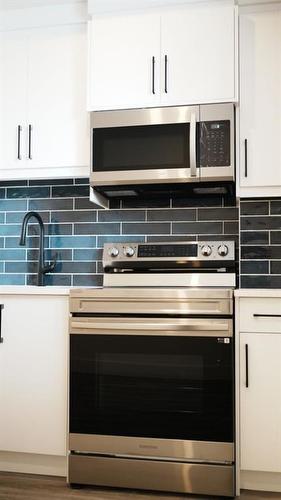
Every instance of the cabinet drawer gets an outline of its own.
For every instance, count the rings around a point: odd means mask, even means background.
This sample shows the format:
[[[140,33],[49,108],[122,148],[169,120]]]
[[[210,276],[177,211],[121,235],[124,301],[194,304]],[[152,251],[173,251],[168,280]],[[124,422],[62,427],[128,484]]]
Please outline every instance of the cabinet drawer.
[[[281,333],[281,298],[240,298],[239,317],[238,319],[241,332],[262,332]]]

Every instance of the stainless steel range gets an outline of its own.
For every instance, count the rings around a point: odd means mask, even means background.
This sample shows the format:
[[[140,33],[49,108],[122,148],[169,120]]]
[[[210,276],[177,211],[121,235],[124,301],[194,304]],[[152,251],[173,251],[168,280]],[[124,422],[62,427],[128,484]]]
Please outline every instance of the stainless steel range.
[[[233,288],[235,284],[235,270],[234,243],[229,241],[206,241],[202,242],[104,245],[105,286],[101,289],[75,289],[70,292],[70,359],[69,456],[68,479],[70,484],[86,484],[227,496],[233,496],[235,491],[234,408]]]

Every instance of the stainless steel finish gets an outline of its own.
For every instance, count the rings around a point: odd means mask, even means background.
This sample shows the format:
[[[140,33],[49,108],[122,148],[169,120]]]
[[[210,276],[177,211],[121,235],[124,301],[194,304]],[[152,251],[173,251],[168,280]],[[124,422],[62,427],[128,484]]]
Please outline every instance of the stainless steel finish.
[[[145,336],[149,335],[158,336],[219,337],[232,337],[233,333],[232,324],[232,320],[224,319],[191,319],[187,318],[183,319],[175,318],[171,319],[163,318],[153,318],[145,319],[137,317],[125,318],[106,318],[96,316],[92,318],[84,317],[72,317],[70,321],[70,333],[81,334],[108,335],[140,335]]]
[[[127,257],[131,258],[135,253],[135,251],[133,247],[128,246],[126,247],[125,247],[124,251],[124,255]]]
[[[199,181],[199,177],[193,178],[190,177],[190,169],[181,168],[177,169],[171,168],[173,169],[153,169],[130,171],[98,172],[91,173],[90,179],[93,185],[97,186],[128,185],[132,185],[132,190],[134,185],[159,183],[163,184],[176,183],[182,183]],[[108,192],[104,189],[105,194]]]
[[[201,252],[202,256],[207,257],[211,255],[212,253],[212,249],[209,245],[205,245],[201,248]]]
[[[235,171],[234,167],[235,163],[235,126],[234,107],[232,103],[222,104],[206,105],[200,106],[200,121],[225,120],[230,120],[231,124],[230,147],[230,166],[210,167],[200,168],[200,179],[203,181],[226,180],[234,180],[235,176]]]
[[[109,455],[116,455],[130,457],[148,458],[149,457],[155,458],[156,456],[162,459],[174,459],[188,461],[209,462],[225,464],[233,462],[234,458],[234,444],[230,443],[164,439],[117,436],[86,434],[80,434],[70,433],[69,438],[69,450],[74,450],[86,453]]]
[[[98,192],[91,186],[90,185],[89,192],[89,200],[93,203],[105,209],[109,209],[109,203],[110,203],[108,199]]]
[[[91,128],[99,128],[116,127],[133,126],[165,124],[182,123],[190,123],[192,114],[196,114],[197,120],[199,117],[199,106],[175,106],[173,107],[146,108],[126,110],[104,111],[91,112]]]
[[[193,112],[191,115],[190,128],[190,174],[192,178],[196,177],[197,175],[196,160],[196,116]]]
[[[119,252],[119,249],[115,247],[111,247],[110,249],[109,247],[108,254],[109,256],[114,258],[118,256]]]
[[[164,460],[174,459],[188,461],[220,463],[223,464],[232,463],[234,459],[234,447],[233,443],[175,440],[114,436],[86,434],[78,434],[70,433],[69,438],[69,449],[97,455],[111,455],[115,456],[147,458],[156,456]]]
[[[227,258],[228,261],[235,261],[235,242],[227,240],[213,241],[207,240],[205,241],[192,241],[184,243],[185,242],[149,243],[130,243],[129,245],[126,243],[107,243],[104,245],[103,262],[103,267],[114,267],[116,262],[126,262],[126,260],[142,262],[148,263],[151,262],[155,263],[156,260],[161,261],[175,262],[179,261],[181,262],[206,260],[211,261],[222,261],[222,267],[225,260],[225,256],[219,253],[218,248],[226,245],[228,249]],[[153,247],[165,245],[180,246],[185,245],[198,245],[198,255],[195,257],[188,257],[184,256],[178,257],[138,257],[138,248],[144,245]],[[124,251],[128,246],[134,250],[134,255],[127,259]],[[113,247],[118,249],[119,252],[116,258],[110,259],[110,251]],[[201,252],[206,247],[210,247],[211,252]]]
[[[216,272],[216,273],[205,273],[200,272],[184,273],[179,272],[175,273],[150,273],[149,276],[145,273],[117,272],[119,273],[104,273],[104,287],[154,287],[162,287],[166,288],[168,283],[170,287],[236,287],[236,277],[235,273]]]
[[[225,181],[230,180],[234,180],[234,109],[233,104],[227,103],[225,104],[204,105],[196,106],[185,106],[154,108],[148,108],[129,110],[99,111],[91,113],[91,129],[96,128],[118,127],[129,126],[186,123],[190,123],[190,168],[152,169],[123,171],[91,172],[90,181],[92,186],[132,185],[137,185],[159,183],[180,183],[219,180]],[[200,168],[196,168],[196,124],[200,116],[200,121],[218,120],[222,120],[226,119],[231,121],[231,166]],[[91,159],[93,157],[92,144],[91,146]]]
[[[227,245],[225,244],[218,246],[218,254],[222,257],[224,257],[228,255],[229,251],[229,249]]]
[[[74,313],[113,313],[124,314],[128,313],[137,315],[145,313],[148,314],[171,314],[213,315],[233,315],[233,289],[215,289],[207,288],[203,289],[173,288],[112,288],[90,289],[85,288],[83,289],[74,289],[70,290],[70,311]]]
[[[234,467],[230,466],[180,463],[151,460],[146,460],[89,456],[70,454],[69,459],[69,483],[92,484],[103,486],[112,486],[124,488],[140,488],[144,489],[177,492],[232,496],[234,495]]]

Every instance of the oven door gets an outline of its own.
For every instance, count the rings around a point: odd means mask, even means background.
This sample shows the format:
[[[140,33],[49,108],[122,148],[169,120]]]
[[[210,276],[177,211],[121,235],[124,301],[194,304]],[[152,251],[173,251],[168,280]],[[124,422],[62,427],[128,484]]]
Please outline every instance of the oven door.
[[[105,454],[159,456],[204,461],[233,462],[233,396],[234,376],[232,330],[232,319],[224,319],[113,317],[73,317],[71,321],[70,350],[70,450]]]

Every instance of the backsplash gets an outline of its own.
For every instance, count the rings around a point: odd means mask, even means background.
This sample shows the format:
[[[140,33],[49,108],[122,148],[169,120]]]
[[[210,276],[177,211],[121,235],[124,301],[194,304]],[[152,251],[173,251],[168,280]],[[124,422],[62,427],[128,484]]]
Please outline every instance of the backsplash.
[[[238,208],[230,206],[231,201],[221,195],[203,196],[199,198],[184,198],[178,196],[174,199],[169,198],[137,199],[131,198],[124,201],[112,201],[110,210],[99,209],[88,200],[89,194],[88,178],[55,180],[23,181],[6,181],[0,183],[0,284],[9,285],[35,284],[39,240],[38,235],[38,225],[33,218],[29,224],[26,248],[18,246],[22,220],[26,212],[32,210],[39,212],[45,224],[45,238],[46,260],[52,260],[57,253],[57,261],[55,272],[45,276],[45,283],[49,285],[78,286],[102,286],[102,247],[105,242],[183,241],[211,239],[228,239],[235,240],[238,248]]]
[[[255,200],[242,200],[240,206],[240,223],[241,255],[240,270],[241,274],[240,281],[242,288],[281,288],[281,199],[261,200]]]

